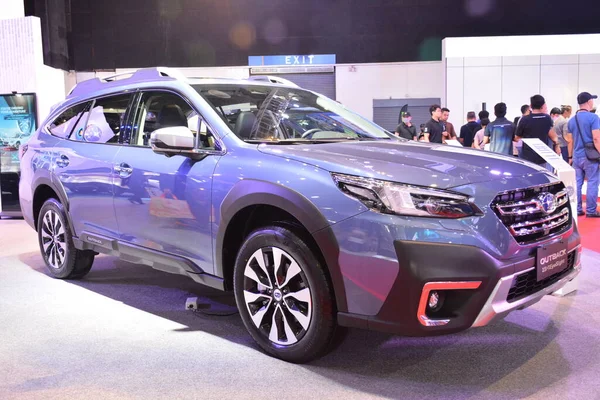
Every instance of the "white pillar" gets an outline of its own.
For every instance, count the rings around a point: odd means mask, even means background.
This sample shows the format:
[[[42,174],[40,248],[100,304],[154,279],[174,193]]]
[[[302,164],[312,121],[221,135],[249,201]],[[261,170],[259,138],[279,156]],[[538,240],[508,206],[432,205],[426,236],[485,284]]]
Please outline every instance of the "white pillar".
[[[0,0],[0,10],[3,10],[0,14],[0,19],[10,19],[21,18],[25,17],[24,6],[24,0]]]
[[[25,18],[23,10],[23,1],[11,0],[0,0],[1,17],[0,22],[0,93],[8,93],[15,92],[36,94],[38,123],[42,122],[48,114],[52,105],[64,99],[65,95],[65,72],[61,70],[44,65],[43,56],[41,22],[39,18],[31,16]],[[6,15],[14,15],[14,18],[6,19]],[[4,6],[8,9],[9,13],[5,13]],[[16,17],[17,13],[21,17]]]

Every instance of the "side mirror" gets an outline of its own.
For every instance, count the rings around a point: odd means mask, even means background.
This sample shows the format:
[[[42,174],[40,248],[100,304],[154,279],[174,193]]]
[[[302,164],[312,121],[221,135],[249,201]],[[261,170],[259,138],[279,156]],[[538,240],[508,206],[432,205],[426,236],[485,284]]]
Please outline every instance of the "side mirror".
[[[193,134],[187,127],[179,126],[177,127],[170,127],[158,129],[151,133],[150,142],[151,148],[155,153],[164,154],[168,156],[178,154],[185,155],[194,153],[195,145],[194,146],[195,139]]]

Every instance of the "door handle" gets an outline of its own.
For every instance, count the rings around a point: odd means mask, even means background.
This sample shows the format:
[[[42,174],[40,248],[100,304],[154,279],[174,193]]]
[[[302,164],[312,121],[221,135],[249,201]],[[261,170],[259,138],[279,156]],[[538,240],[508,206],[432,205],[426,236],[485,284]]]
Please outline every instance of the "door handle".
[[[126,163],[122,163],[114,166],[114,170],[122,179],[127,178],[132,175],[133,172],[133,168]]]
[[[69,164],[69,158],[65,155],[63,154],[59,156],[59,157],[56,161],[56,166],[62,168],[67,167]]]

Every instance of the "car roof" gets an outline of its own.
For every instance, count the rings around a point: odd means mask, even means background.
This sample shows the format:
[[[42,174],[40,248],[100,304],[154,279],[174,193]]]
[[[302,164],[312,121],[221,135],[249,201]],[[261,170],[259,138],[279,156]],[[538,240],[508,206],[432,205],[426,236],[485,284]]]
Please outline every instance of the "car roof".
[[[299,87],[293,83],[279,77],[267,76],[257,76],[246,79],[206,78],[202,77],[198,78],[186,77],[178,71],[170,68],[156,67],[158,68],[147,68],[106,77],[102,79],[95,78],[80,82],[74,86],[67,97],[67,99],[90,97],[99,92],[103,92],[108,89],[115,91],[133,89],[143,84],[154,83],[169,83],[171,84],[179,82],[190,85],[250,85],[279,87],[283,86],[288,87]]]
[[[295,83],[279,77],[262,75],[252,76],[247,79],[215,78],[207,77],[186,77],[179,70],[163,67],[144,68],[107,77],[90,79],[77,83],[71,90],[64,100],[52,106],[48,118],[53,118],[56,113],[83,101],[88,101],[94,98],[112,95],[119,92],[126,92],[140,89],[161,87],[177,89],[178,84],[183,92],[187,86],[191,91],[191,86],[216,85],[254,85],[258,86],[300,88]]]

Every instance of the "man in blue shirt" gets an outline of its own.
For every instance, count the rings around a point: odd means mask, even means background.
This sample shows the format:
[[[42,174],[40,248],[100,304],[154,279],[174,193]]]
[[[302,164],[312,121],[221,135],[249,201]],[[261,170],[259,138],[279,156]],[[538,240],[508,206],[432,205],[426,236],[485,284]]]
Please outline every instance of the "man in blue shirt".
[[[587,179],[586,208],[587,217],[595,218],[599,218],[600,214],[597,210],[597,203],[600,172],[600,161],[590,161],[586,156],[584,144],[589,143],[593,143],[596,149],[600,152],[600,118],[595,114],[590,112],[594,107],[594,100],[599,97],[586,92],[583,92],[578,95],[577,99],[579,106],[579,110],[574,117],[569,120],[568,125],[568,129],[572,134],[574,144],[573,149],[573,166],[576,172],[578,201],[577,210],[579,216],[585,215],[582,208],[582,187],[585,179]]]
[[[506,103],[497,103],[494,108],[494,113],[497,118],[486,127],[484,141],[484,145],[491,142],[490,151],[506,155],[513,156],[513,142],[515,135],[515,129],[514,124],[505,118],[507,109]]]

